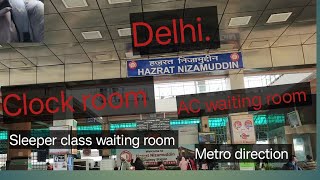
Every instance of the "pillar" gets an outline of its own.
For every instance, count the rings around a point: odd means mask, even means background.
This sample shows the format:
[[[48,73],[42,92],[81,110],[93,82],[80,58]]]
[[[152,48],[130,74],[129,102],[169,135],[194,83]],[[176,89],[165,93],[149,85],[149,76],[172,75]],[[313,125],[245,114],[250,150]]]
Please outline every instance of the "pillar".
[[[109,131],[110,129],[110,125],[108,121],[107,117],[103,117],[102,130],[103,131]],[[102,149],[102,157],[107,157],[111,156],[111,150],[109,149]]]
[[[210,132],[209,123],[209,117],[208,116],[204,116],[200,118],[201,124],[201,132]]]
[[[28,159],[31,155],[31,149],[10,149],[10,145],[8,143],[7,159],[10,165],[8,168],[11,170],[28,170]],[[31,131],[31,122],[23,122],[21,123],[15,123],[9,124],[7,125],[9,133],[7,134],[10,135],[10,131]],[[22,162],[24,163],[15,163],[16,158],[17,159],[25,160]]]

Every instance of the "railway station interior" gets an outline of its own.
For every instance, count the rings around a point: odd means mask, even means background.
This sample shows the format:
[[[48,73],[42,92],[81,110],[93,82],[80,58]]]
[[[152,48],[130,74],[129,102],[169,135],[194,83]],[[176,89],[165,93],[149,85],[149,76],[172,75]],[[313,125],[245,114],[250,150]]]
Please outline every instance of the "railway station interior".
[[[213,134],[214,140],[209,143],[220,144],[230,144],[230,130],[227,126],[231,114],[195,117],[178,119],[176,96],[272,86],[309,82],[313,99],[312,105],[308,106],[262,110],[246,113],[253,116],[256,144],[292,144],[294,153],[301,164],[308,154],[317,160],[316,147],[317,141],[315,96],[316,92],[316,48],[317,44],[316,23],[316,0],[44,0],[45,16],[45,37],[43,43],[0,43],[0,86],[9,86],[106,79],[125,78],[136,78],[128,76],[127,62],[136,60],[212,54],[220,54],[238,52],[242,53],[243,69],[217,70],[208,72],[162,75],[154,76],[154,90],[156,114],[139,114],[116,116],[84,118],[49,122],[41,120],[37,121],[7,124],[0,120],[0,163],[1,171],[6,169],[6,164],[22,157],[28,157],[28,164],[17,166],[16,169],[33,170],[47,170],[47,162],[54,166],[55,162],[53,155],[35,150],[9,149],[8,144],[8,130],[31,130],[35,136],[46,136],[49,128],[63,124],[76,128],[79,134],[85,131],[120,130],[137,130],[138,121],[154,116],[169,120],[170,129],[197,127],[196,138],[205,133]],[[146,55],[135,55],[130,48],[132,44],[130,20],[130,13],[141,13],[190,8],[208,7],[216,5],[219,26],[220,48],[190,51],[184,51]],[[73,154],[72,170],[114,170],[114,166],[119,166],[119,158],[123,156],[116,150],[105,150],[91,149],[89,150],[79,150]],[[242,170],[237,163],[217,163],[212,170]],[[299,125],[293,125],[288,115],[294,111],[299,120]],[[273,163],[263,169],[281,169],[282,163]],[[189,148],[180,147],[176,152],[176,157],[184,153],[188,153]],[[180,168],[174,163],[164,164],[167,170]],[[156,163],[145,163],[146,169],[153,170]],[[262,170],[261,165],[254,165],[253,170]]]

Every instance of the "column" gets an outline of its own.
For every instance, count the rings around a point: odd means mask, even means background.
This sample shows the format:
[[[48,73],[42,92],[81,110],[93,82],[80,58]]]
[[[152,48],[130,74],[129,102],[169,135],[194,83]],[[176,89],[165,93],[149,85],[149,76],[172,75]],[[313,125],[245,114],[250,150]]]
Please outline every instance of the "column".
[[[9,169],[16,170],[28,170],[28,159],[31,155],[31,149],[10,149],[10,145],[8,143],[7,161],[8,159],[9,165],[10,163]],[[10,131],[31,131],[31,122],[25,122],[21,123],[17,123],[9,124],[7,125],[8,129],[8,135],[10,135]]]
[[[201,126],[201,132],[210,132],[209,123],[209,117],[208,116],[204,116],[200,118]]]
[[[110,129],[110,125],[107,117],[103,117],[102,130],[103,131],[109,131]],[[111,150],[109,149],[102,149],[102,157],[107,157],[111,156]]]

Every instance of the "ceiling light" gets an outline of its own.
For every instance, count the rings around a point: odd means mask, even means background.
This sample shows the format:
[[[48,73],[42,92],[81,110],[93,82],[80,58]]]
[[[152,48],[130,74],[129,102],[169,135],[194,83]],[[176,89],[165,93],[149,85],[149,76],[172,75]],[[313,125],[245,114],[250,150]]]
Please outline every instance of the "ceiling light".
[[[87,0],[62,0],[62,1],[66,8],[74,8],[87,7],[88,5],[86,1]]]
[[[124,3],[128,3],[132,1],[130,0],[108,0],[109,4],[115,4]]]
[[[120,37],[125,36],[131,36],[131,28],[124,28],[122,29],[118,29],[118,32],[119,36],[122,36]]]
[[[126,52],[125,55],[127,58],[141,58],[141,55],[133,55],[133,52]]]
[[[101,33],[99,32],[101,31],[91,31],[87,32],[82,32],[82,37],[83,35],[84,39],[101,39],[102,37]]]
[[[240,26],[247,25],[249,22],[252,16],[245,16],[243,17],[239,17],[231,18],[229,24],[229,26]]]
[[[272,14],[269,18],[267,22],[268,23],[282,22],[287,21],[290,16],[291,16],[292,12],[287,12],[289,13],[284,13]]]

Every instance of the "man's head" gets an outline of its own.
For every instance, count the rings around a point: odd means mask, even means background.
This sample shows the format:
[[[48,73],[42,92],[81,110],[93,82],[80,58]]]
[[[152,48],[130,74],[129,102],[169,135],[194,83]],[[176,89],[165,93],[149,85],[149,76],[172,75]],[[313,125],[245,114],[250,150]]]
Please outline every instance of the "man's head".
[[[306,157],[307,160],[311,161],[313,159],[312,156],[308,155]]]
[[[290,162],[297,162],[298,161],[295,155],[292,155],[289,159]]]

